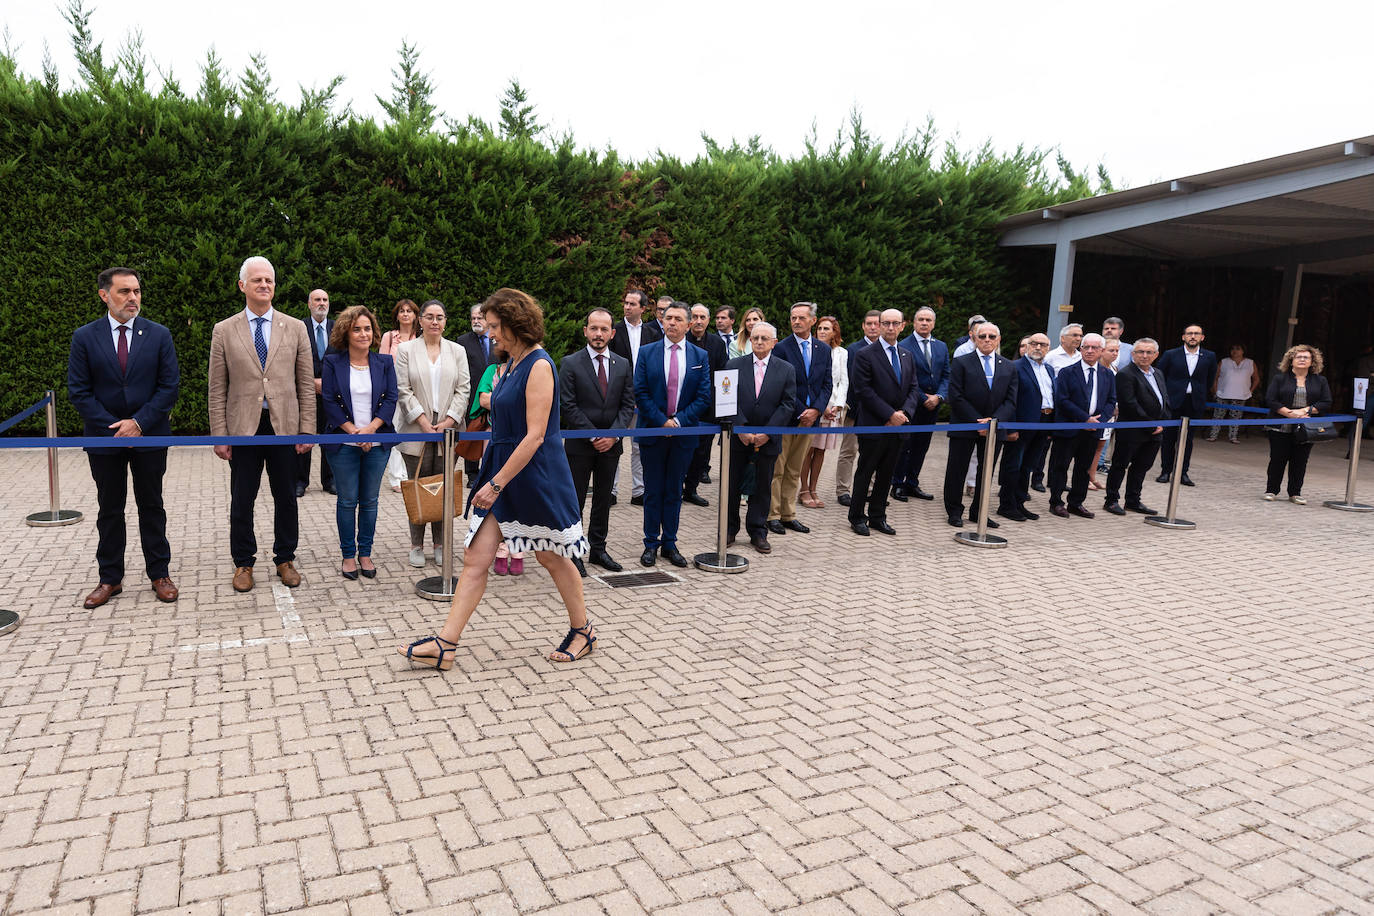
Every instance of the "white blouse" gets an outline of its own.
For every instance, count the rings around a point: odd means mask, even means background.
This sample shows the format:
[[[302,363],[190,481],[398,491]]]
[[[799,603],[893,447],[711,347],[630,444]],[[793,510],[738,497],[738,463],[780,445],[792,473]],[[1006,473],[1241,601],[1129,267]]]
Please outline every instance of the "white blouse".
[[[828,406],[836,408],[842,408],[846,405],[849,382],[847,373],[848,353],[844,347],[832,347],[832,393]]]
[[[373,418],[372,409],[372,384],[370,366],[358,367],[350,365],[351,372],[349,385],[354,425],[361,428],[369,424]],[[356,447],[361,447],[353,442],[347,444]]]

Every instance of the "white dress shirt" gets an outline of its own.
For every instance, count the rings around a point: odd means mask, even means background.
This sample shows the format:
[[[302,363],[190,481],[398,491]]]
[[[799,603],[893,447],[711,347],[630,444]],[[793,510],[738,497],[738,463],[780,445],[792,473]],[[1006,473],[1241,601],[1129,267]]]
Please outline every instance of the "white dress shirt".
[[[266,320],[261,323],[262,334],[265,344],[269,348],[275,310],[271,307],[261,316],[256,315],[246,306],[244,312],[249,322],[250,341],[254,341],[254,347],[257,324],[256,320],[259,316]]]
[[[111,327],[112,341],[116,353],[118,352],[119,330],[121,327],[126,329],[126,346],[132,347],[133,322],[133,318],[122,324],[115,321],[113,317],[107,311],[107,318]]]
[[[360,430],[372,422],[372,380],[370,366],[358,367],[350,365],[349,387],[354,425]],[[361,447],[360,443],[344,443],[352,447]]]
[[[1162,407],[1166,403],[1163,395],[1156,380],[1156,375],[1152,367],[1142,371],[1146,378],[1147,382],[1159,400]]]
[[[1053,384],[1049,368],[1042,360],[1038,362],[1032,359],[1033,373],[1038,383],[1042,401],[1041,410],[1053,409],[1054,405],[1053,392]]]
[[[643,326],[642,322],[633,325],[626,321],[626,332],[629,339],[629,348],[631,356],[632,367],[637,364],[638,353],[641,345],[641,338]]]
[[[1062,346],[1059,346],[1050,351],[1045,358],[1045,362],[1055,369],[1056,373],[1061,371],[1065,367],[1082,361],[1081,353],[1077,352],[1071,355],[1066,352]]]
[[[664,357],[663,364],[665,379],[665,385],[672,376],[671,370],[672,362],[676,360],[678,367],[677,377],[678,379],[677,404],[670,404],[664,406],[668,409],[672,409],[675,414],[682,401],[682,387],[685,382],[686,368],[686,351],[687,341],[685,337],[677,344],[678,348],[676,355],[673,351],[674,344],[664,336],[662,341]]]
[[[1187,367],[1188,375],[1191,377],[1195,373],[1200,354],[1200,350],[1191,352],[1185,347],[1185,360]],[[1184,393],[1192,393],[1193,387],[1190,380]]]

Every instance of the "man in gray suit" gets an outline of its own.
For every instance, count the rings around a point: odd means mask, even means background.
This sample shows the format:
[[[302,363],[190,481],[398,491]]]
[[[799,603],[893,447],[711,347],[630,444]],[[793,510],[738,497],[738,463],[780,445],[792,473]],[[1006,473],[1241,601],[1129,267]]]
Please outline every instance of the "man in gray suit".
[[[587,316],[584,330],[587,346],[565,357],[559,369],[559,389],[561,424],[564,431],[579,429],[626,429],[632,424],[635,414],[632,367],[629,360],[610,351],[608,344],[615,334],[610,311],[596,307]],[[588,560],[612,572],[622,571],[623,567],[610,556],[606,549],[612,484],[623,448],[621,439],[614,437],[580,438],[564,437],[565,448],[580,506],[585,508],[589,481],[593,484],[592,509],[587,533],[591,550]],[[574,562],[583,576],[587,574],[581,560],[574,557]]]

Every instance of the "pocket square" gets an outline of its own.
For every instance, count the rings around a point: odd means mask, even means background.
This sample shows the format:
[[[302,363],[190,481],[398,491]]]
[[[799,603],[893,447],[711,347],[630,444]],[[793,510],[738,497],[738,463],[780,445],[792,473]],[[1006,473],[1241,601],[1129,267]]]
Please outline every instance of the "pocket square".
[[[692,370],[696,370],[701,369],[704,367],[700,364],[689,367],[689,371]]]

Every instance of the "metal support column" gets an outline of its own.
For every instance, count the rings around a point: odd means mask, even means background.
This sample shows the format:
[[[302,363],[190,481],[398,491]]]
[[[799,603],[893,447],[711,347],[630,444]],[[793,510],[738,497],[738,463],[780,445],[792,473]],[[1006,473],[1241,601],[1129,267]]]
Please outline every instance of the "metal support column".
[[[1058,345],[1059,335],[1064,326],[1072,320],[1072,293],[1074,269],[1076,254],[1076,241],[1061,238],[1056,244],[1049,305],[1047,311],[1047,333],[1053,345]]]
[[[75,510],[60,509],[60,494],[58,452],[57,447],[49,447],[47,451],[50,497],[50,510],[28,515],[25,520],[27,525],[37,527],[56,527],[74,524],[82,520],[84,514]],[[57,438],[57,428],[54,390],[46,391],[48,401],[46,409],[46,437]]]
[[[1275,313],[1275,323],[1270,365],[1274,366],[1278,365],[1287,349],[1293,345],[1298,318],[1297,319],[1304,269],[1304,264],[1291,262],[1285,264],[1281,290]]]
[[[453,539],[454,498],[458,484],[455,478],[455,456],[457,436],[456,426],[444,429],[443,453],[443,545],[441,575],[437,577],[427,577],[418,581],[414,587],[418,596],[435,601],[450,601],[456,591],[457,577],[453,575]]]
[[[718,511],[717,549],[712,552],[701,553],[694,556],[693,563],[696,568],[704,571],[729,574],[742,573],[749,567],[749,561],[745,557],[728,553],[726,544],[728,519],[727,511],[735,511],[735,506],[727,506],[730,489],[730,466],[729,443],[732,425],[728,420],[721,423],[720,442],[720,461]]]
[[[1355,421],[1354,436],[1350,449],[1349,466],[1345,501],[1327,500],[1322,504],[1327,507],[1346,511],[1363,512],[1374,512],[1374,506],[1359,503],[1355,502],[1355,491],[1363,430],[1363,417],[1357,417]]]
[[[982,458],[979,468],[980,482],[980,499],[977,512],[977,532],[958,531],[954,536],[956,542],[969,546],[988,548],[1005,548],[1009,542],[1003,537],[987,534],[988,513],[992,494],[992,473],[995,462],[997,425],[996,417],[989,420]]]
[[[1146,524],[1158,527],[1180,530],[1192,530],[1196,528],[1196,524],[1190,521],[1177,518],[1176,513],[1180,491],[1183,466],[1190,420],[1187,416],[1180,418],[1179,437],[1171,477],[1166,514],[1162,516],[1148,516],[1143,520]]]

